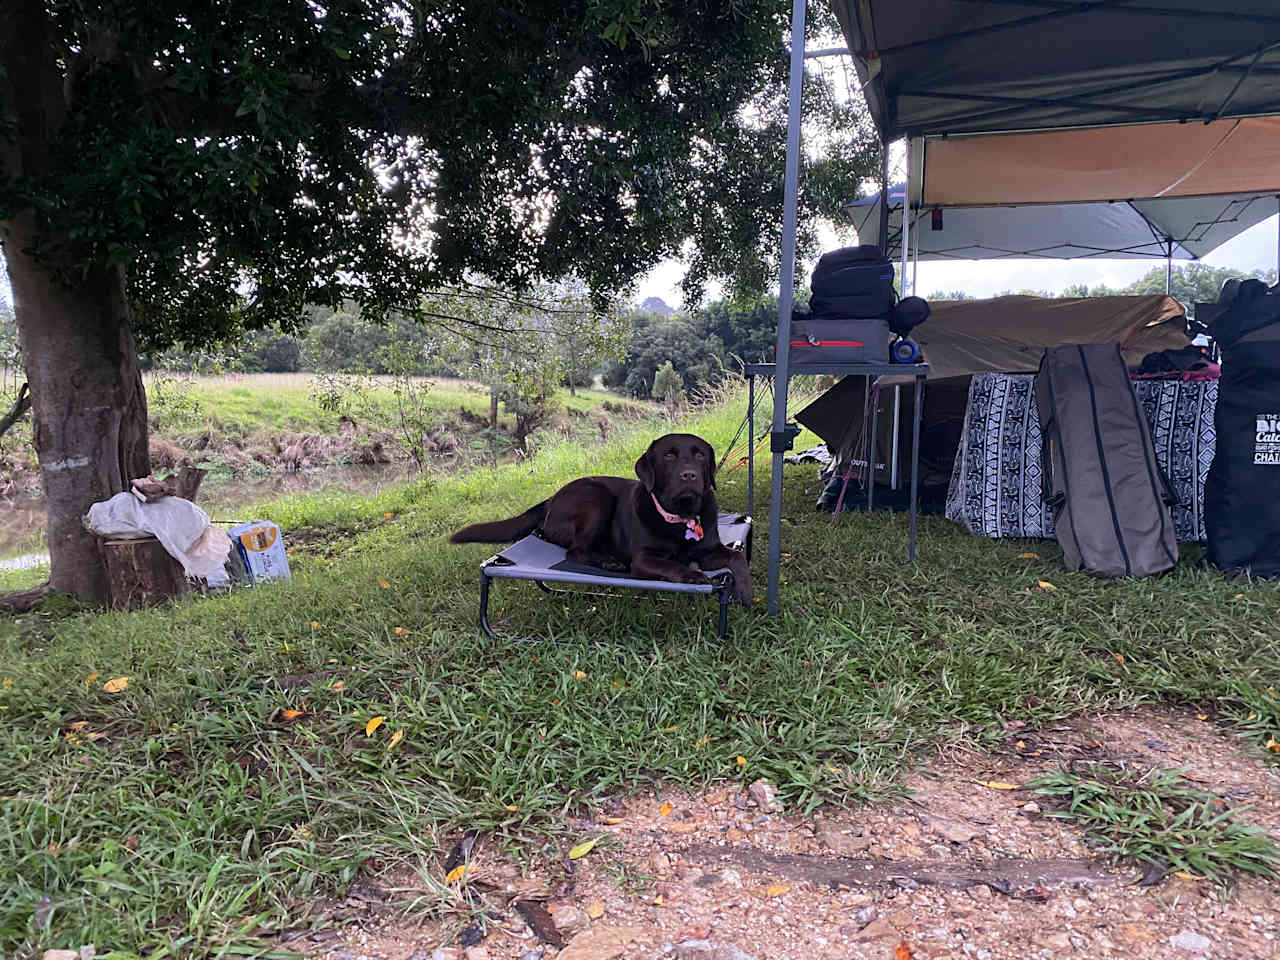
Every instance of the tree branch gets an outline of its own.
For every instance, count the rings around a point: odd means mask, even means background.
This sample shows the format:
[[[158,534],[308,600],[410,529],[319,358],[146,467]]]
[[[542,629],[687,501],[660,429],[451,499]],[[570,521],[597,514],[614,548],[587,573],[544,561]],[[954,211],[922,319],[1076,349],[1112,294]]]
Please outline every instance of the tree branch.
[[[12,426],[24,417],[31,407],[31,401],[28,384],[24,382],[21,387],[11,409],[0,421],[0,436],[7,432]]]

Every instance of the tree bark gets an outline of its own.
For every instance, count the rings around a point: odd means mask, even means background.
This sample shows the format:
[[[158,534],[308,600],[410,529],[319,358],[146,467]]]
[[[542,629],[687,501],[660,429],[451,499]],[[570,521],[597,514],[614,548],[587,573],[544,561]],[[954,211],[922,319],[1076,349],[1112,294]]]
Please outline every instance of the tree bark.
[[[492,385],[490,391],[489,429],[495,432],[498,428],[499,408],[499,395],[497,385]]]
[[[108,597],[106,576],[95,539],[80,522],[90,505],[127,489],[132,478],[149,475],[147,408],[121,270],[107,266],[78,274],[74,288],[56,280],[48,262],[39,262],[30,254],[37,238],[29,214],[4,223],[4,248],[33,408],[33,438],[48,506],[48,543],[51,559],[50,583],[54,590],[69,592],[91,603],[105,603]]]

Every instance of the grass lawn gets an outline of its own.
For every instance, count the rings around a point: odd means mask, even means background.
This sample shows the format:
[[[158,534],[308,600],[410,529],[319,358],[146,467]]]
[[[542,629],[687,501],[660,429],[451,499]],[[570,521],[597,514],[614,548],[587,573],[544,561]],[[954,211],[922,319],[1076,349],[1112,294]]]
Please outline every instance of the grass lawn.
[[[812,508],[816,467],[788,468],[782,617],[734,610],[729,644],[715,644],[713,604],[691,600],[550,600],[531,585],[500,584],[493,607],[503,630],[561,641],[525,645],[488,642],[475,627],[479,563],[493,548],[448,546],[444,535],[461,523],[518,512],[575,475],[630,471],[652,430],[634,424],[602,448],[552,447],[528,463],[414,484],[374,498],[293,498],[271,508],[293,546],[293,582],[141,613],[23,619],[0,628],[0,955],[94,942],[100,955],[191,956],[252,948],[255,934],[294,923],[316,899],[367,873],[404,865],[440,879],[443,836],[466,826],[536,841],[566,807],[657,780],[695,788],[713,780],[770,778],[794,805],[855,804],[894,795],[916,759],[950,742],[988,743],[1014,718],[1032,725],[1087,709],[1162,700],[1190,704],[1262,742],[1280,733],[1277,587],[1225,580],[1189,556],[1173,576],[1111,583],[1063,571],[1055,544],[980,541],[939,518],[922,522],[920,564],[905,565],[906,515],[846,516],[838,525]],[[736,406],[708,413],[687,425],[723,448],[742,414]],[[721,501],[731,507],[745,505],[744,472],[721,475]],[[754,569],[763,594],[765,530],[759,529]],[[115,678],[129,678],[118,693],[103,688]]]

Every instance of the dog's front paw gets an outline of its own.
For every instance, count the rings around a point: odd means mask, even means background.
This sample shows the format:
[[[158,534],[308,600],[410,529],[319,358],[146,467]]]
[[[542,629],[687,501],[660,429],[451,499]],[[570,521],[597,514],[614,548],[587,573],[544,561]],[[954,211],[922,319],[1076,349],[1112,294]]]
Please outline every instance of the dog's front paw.
[[[701,571],[691,568],[683,568],[678,575],[672,577],[671,579],[677,582],[696,585],[706,584],[710,582],[709,578]]]
[[[748,572],[744,571],[740,574],[735,574],[733,594],[735,601],[744,606],[750,606],[754,601],[755,597],[753,580]]]

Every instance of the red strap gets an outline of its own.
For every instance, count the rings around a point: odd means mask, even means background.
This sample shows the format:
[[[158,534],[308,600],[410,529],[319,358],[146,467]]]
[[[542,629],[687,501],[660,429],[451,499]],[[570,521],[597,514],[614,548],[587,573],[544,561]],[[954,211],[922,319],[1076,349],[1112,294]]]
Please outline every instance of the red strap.
[[[862,341],[848,340],[825,340],[813,342],[806,340],[794,340],[789,344],[794,347],[815,346],[840,347],[862,347],[866,344]]]

